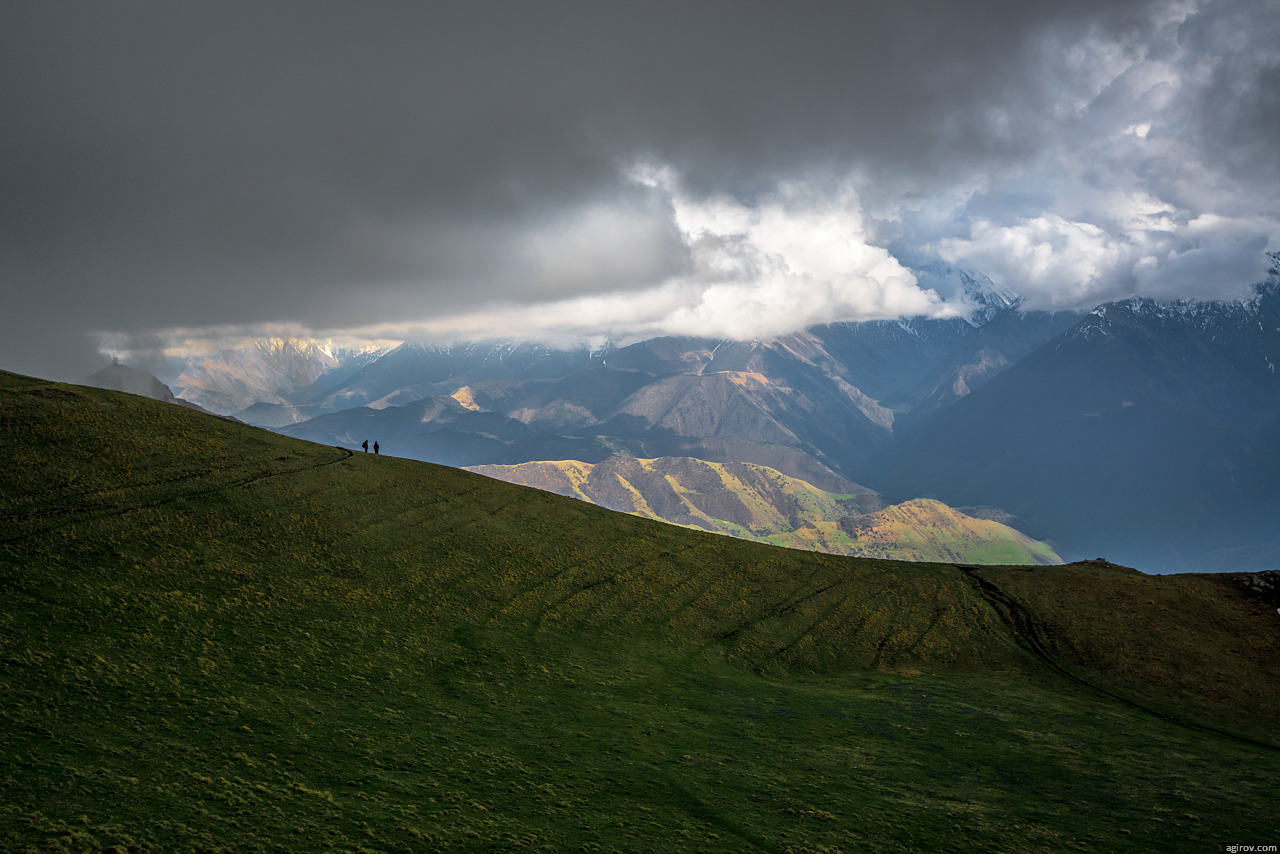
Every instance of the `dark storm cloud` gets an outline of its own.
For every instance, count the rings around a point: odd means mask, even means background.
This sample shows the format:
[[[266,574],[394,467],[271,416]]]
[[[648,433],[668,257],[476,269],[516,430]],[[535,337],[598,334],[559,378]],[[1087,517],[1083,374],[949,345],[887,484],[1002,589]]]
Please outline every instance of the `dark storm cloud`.
[[[1079,44],[1102,44],[1120,58],[1141,55],[1158,23],[1160,2],[936,2],[896,4],[588,3],[5,3],[0,10],[0,270],[6,303],[0,364],[72,374],[89,369],[81,354],[59,360],[51,354],[84,348],[78,333],[281,322],[333,328],[463,312],[489,300],[527,302],[644,288],[693,269],[690,246],[673,225],[672,199],[627,177],[635,161],[672,167],[690,199],[727,195],[749,205],[786,182],[836,183],[856,174],[868,204],[970,185],[985,194],[972,212],[998,224],[1035,214],[1036,200],[1058,198],[1057,188],[988,178],[1034,167],[1047,143],[1083,125],[1072,100],[1096,98]],[[1265,140],[1276,124],[1275,58],[1240,50],[1210,71],[1219,83],[1197,94],[1197,148],[1240,163],[1277,156]],[[1183,27],[1186,50],[1217,57],[1256,15],[1244,4],[1213,4]],[[946,237],[971,238],[966,221]]]
[[[1280,7],[1266,2],[1222,2],[1210,4],[1205,11],[1189,17],[1179,31],[1179,43],[1201,60],[1201,69],[1209,80],[1192,105],[1196,119],[1195,131],[1202,145],[1245,177],[1262,172],[1280,176],[1280,69]]]

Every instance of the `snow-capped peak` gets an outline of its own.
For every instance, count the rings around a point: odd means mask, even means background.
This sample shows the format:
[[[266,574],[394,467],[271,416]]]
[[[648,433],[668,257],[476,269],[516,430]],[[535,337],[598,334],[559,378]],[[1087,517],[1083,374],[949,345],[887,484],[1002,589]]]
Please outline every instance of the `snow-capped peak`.
[[[942,261],[934,261],[912,269],[920,286],[932,290],[945,301],[961,307],[967,320],[975,327],[984,325],[999,313],[1019,306],[1023,300],[1020,296],[998,285],[982,273],[961,269]]]

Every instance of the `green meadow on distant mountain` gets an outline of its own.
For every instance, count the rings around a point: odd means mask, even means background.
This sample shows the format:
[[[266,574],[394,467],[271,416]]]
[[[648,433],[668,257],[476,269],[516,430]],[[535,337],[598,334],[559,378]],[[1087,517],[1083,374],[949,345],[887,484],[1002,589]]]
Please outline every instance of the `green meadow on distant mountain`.
[[[665,525],[453,469],[310,444],[139,397],[0,374],[0,849],[18,851],[762,851],[1218,851],[1223,844],[1275,844],[1280,838],[1274,781],[1280,776],[1280,616],[1270,575],[1147,576],[1106,563],[1016,569],[859,559],[786,549]]]
[[[470,466],[468,471],[585,500],[614,510],[780,546],[851,556],[920,561],[956,561],[985,564],[1054,564],[1062,562],[1052,548],[998,522],[967,516],[936,500],[918,499],[888,507],[875,492],[847,481],[846,492],[834,493],[761,465],[749,463],[719,463],[681,457],[639,459],[618,455],[596,464],[572,460],[531,462],[514,465]]]

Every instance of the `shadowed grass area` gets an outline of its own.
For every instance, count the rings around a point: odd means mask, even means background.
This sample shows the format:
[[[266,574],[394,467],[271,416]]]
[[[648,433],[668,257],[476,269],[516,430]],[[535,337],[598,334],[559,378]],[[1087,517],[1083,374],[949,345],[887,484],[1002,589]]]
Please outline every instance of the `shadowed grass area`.
[[[1280,615],[1273,604],[1244,592],[1242,574],[1185,574],[1152,577],[1120,566],[1084,563],[1061,568],[1022,569],[999,567],[981,567],[981,574],[1018,599],[1035,615],[1050,653],[1104,687],[1163,710],[1258,733],[1276,742],[1274,724],[1280,717]]]
[[[1161,720],[1063,679],[1033,656],[969,577],[952,566],[861,560],[785,550],[662,525],[450,469],[303,443],[140,398],[0,375],[0,602],[0,848],[22,851],[151,851],[696,850],[719,851],[926,850],[1210,850],[1220,842],[1280,839],[1272,801],[1280,754]],[[1088,658],[1082,645],[1108,613],[1084,596],[1054,649],[1122,691],[1152,692],[1165,671]],[[1190,687],[1182,714],[1212,710],[1249,727],[1239,697]],[[1272,645],[1219,653],[1216,666],[1228,676],[1276,650]],[[1054,568],[1052,596],[1089,582],[1091,569]],[[1033,608],[1036,573],[1024,573],[1008,589]],[[1244,614],[1252,603],[1223,587],[1221,613]],[[1257,718],[1256,732],[1274,728],[1274,682]]]

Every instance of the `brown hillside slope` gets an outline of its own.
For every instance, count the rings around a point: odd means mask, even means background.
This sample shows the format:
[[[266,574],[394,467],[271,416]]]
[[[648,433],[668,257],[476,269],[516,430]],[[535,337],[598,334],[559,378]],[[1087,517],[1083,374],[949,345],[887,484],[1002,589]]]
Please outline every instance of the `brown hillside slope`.
[[[843,553],[871,557],[889,556],[901,560],[942,560],[991,564],[1057,564],[1062,562],[1050,547],[1023,534],[1015,529],[996,521],[971,517],[933,499],[915,499],[865,515],[845,517],[839,520],[840,530],[856,540],[858,546]]]
[[[683,457],[640,459],[619,455],[594,465],[573,460],[533,462],[509,466],[474,466],[469,470],[502,480],[581,499],[617,511],[775,545],[839,555],[917,561],[956,561],[985,564],[1052,564],[1061,562],[1051,548],[997,522],[973,518],[933,500],[917,500],[886,508],[878,494],[847,480],[837,494],[757,464],[717,463]]]

